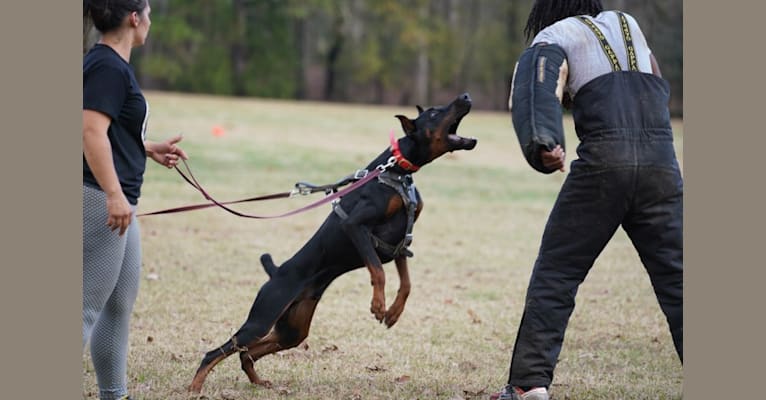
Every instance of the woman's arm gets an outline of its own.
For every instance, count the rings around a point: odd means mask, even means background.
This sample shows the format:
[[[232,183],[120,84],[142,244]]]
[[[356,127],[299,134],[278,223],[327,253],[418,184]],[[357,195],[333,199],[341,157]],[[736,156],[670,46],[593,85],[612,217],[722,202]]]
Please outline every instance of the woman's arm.
[[[119,234],[123,235],[131,221],[132,210],[122,190],[114,165],[110,143],[107,134],[108,128],[111,121],[110,117],[98,111],[83,109],[83,152],[88,165],[102,190],[106,193],[108,215],[107,224],[112,230],[119,229]]]

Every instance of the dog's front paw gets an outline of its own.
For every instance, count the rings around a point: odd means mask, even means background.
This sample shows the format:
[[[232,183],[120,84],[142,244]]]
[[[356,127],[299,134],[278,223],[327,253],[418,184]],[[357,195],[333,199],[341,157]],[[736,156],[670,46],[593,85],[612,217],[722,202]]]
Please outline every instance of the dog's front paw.
[[[397,322],[403,311],[404,307],[396,302],[387,310],[385,317],[385,323],[388,328],[390,328]]]
[[[388,310],[386,313],[385,317],[385,321],[384,321],[387,327],[390,328],[397,322],[401,314],[401,312],[392,312],[392,310]]]
[[[370,311],[375,317],[378,321],[382,323],[386,315],[385,305],[384,301],[377,301],[374,298],[371,304]]]

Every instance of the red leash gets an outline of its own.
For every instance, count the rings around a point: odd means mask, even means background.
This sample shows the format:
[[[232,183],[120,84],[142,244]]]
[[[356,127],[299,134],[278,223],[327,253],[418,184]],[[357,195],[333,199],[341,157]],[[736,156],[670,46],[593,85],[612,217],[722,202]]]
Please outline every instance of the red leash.
[[[138,214],[138,217],[196,210],[217,206],[234,215],[247,218],[265,219],[285,217],[312,209],[343,196],[356,189],[378,176],[388,168],[396,164],[408,171],[415,172],[420,168],[408,160],[401,154],[397,141],[394,136],[394,130],[390,131],[390,139],[392,155],[385,164],[379,165],[371,171],[368,171],[365,175],[345,189],[333,193],[320,200],[298,209],[278,215],[264,216],[245,214],[227,207],[226,205],[255,201],[290,197],[298,193],[307,194],[296,185],[296,190],[232,201],[222,202],[217,201],[204,190],[192,173],[186,161],[181,159],[188,173],[188,177],[175,165],[175,169],[188,183],[202,193],[211,203],[199,204],[179,207],[146,213]]]
[[[303,207],[283,214],[268,216],[264,216],[252,215],[239,212],[228,207],[226,205],[260,200],[264,200],[288,197],[292,196],[295,192],[285,192],[233,201],[224,202],[220,202],[215,199],[206,192],[195,178],[185,160],[182,160],[189,175],[188,178],[176,165],[175,170],[191,185],[201,192],[210,203],[192,205],[139,214],[138,217],[145,216],[181,212],[202,209],[217,206],[232,214],[246,218],[264,219],[285,217],[312,209],[347,194],[373,179],[394,163],[393,156],[386,165],[378,165],[373,171],[369,171],[366,175],[346,188],[336,192],[322,199]]]

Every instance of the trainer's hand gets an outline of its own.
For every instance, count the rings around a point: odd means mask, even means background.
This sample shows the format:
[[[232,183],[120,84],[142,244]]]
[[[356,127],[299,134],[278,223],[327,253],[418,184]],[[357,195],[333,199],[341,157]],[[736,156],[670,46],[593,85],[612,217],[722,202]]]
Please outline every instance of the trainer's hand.
[[[549,169],[557,169],[564,173],[565,169],[565,153],[563,149],[559,144],[552,151],[548,151],[545,149],[541,149],[541,160],[544,166]]]
[[[107,195],[107,209],[108,213],[107,226],[113,231],[119,228],[119,235],[122,236],[127,229],[131,221],[133,212],[128,201],[122,192]]]
[[[178,164],[179,158],[186,160],[189,158],[184,151],[175,144],[183,139],[183,135],[178,135],[160,143],[145,142],[145,147],[148,155],[156,162],[168,168],[171,168]]]

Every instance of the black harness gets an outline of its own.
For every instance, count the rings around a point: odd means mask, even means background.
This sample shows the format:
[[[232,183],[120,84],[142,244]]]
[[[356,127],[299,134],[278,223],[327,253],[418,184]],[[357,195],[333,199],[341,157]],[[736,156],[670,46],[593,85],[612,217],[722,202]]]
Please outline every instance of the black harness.
[[[394,258],[403,254],[410,258],[414,255],[408,248],[412,241],[413,237],[412,233],[418,202],[416,188],[411,174],[399,174],[386,170],[377,177],[379,183],[384,184],[392,188],[401,196],[407,215],[407,224],[405,236],[398,244],[393,245],[384,241],[373,234],[370,234],[375,247]],[[335,201],[333,205],[334,212],[342,219],[348,218],[348,214],[341,207],[339,201]]]

